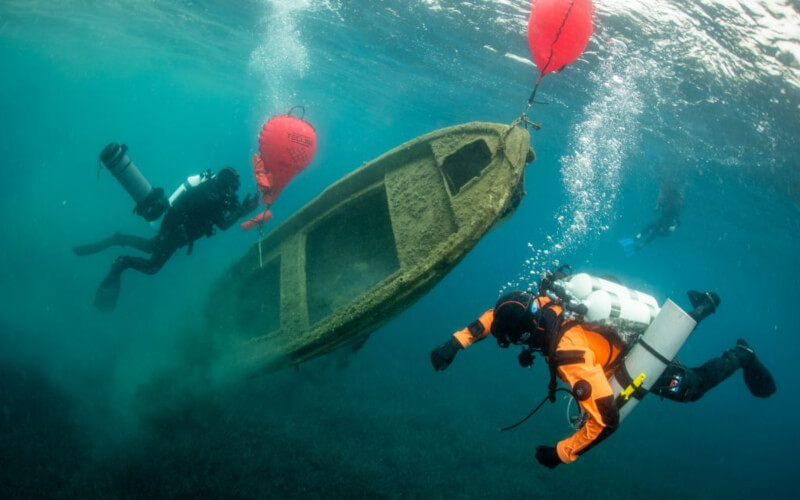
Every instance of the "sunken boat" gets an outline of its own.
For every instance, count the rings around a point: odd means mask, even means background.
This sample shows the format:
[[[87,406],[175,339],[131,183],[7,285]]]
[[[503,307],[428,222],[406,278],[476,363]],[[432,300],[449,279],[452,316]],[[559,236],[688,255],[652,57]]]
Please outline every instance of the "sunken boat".
[[[225,335],[233,344],[232,357],[248,371],[271,371],[298,364],[342,347],[363,342],[367,336],[418,300],[454,268],[491,228],[514,212],[524,194],[524,166],[534,159],[528,129],[508,124],[474,122],[433,131],[393,149],[342,178],[269,233],[228,269],[212,289],[207,319],[214,335]]]

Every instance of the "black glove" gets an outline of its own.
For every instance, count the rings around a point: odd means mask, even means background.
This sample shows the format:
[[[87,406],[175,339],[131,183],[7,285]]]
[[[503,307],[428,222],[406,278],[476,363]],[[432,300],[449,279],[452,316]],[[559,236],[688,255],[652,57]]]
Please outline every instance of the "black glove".
[[[259,198],[257,194],[248,194],[243,201],[240,208],[239,212],[239,216],[242,217],[251,213],[258,207],[259,203]]]
[[[456,346],[454,340],[449,338],[446,342],[434,349],[431,353],[431,363],[436,371],[440,371],[446,369],[451,364],[460,348]]]
[[[537,446],[536,453],[536,458],[538,462],[542,465],[552,469],[559,465],[563,463],[560,459],[556,450],[556,448],[548,446],[541,445]]]
[[[529,368],[533,365],[534,361],[534,354],[532,350],[528,349],[523,349],[518,356],[518,360],[520,365],[525,368]]]

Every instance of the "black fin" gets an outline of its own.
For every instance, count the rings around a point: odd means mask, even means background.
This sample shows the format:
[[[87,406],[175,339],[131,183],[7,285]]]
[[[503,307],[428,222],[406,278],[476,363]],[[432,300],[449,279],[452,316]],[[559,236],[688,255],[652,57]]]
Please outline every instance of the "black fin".
[[[743,363],[743,371],[745,384],[753,395],[760,398],[767,398],[776,392],[777,388],[774,379],[769,371],[758,359],[753,351],[743,339],[737,340],[737,347],[747,349],[751,354],[748,360]]]
[[[689,300],[693,307],[697,308],[701,306],[704,306],[714,312],[721,302],[721,300],[717,294],[713,292],[701,292],[693,290],[689,290],[687,293]]]
[[[114,310],[119,297],[121,281],[121,271],[112,270],[99,286],[95,298],[94,303],[98,310],[105,312],[110,312]]]

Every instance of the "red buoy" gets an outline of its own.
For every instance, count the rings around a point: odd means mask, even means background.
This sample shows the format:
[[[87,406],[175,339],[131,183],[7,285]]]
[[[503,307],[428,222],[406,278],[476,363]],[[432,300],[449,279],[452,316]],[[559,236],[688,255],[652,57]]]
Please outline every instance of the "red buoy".
[[[271,205],[286,185],[311,162],[316,150],[316,134],[312,126],[302,119],[287,114],[272,117],[262,128],[259,138],[259,149],[260,155],[254,155],[253,160],[254,171],[257,183],[262,193],[262,201],[266,204]]]
[[[261,201],[267,206],[267,210],[241,224],[242,229],[248,230],[254,227],[261,227],[273,217],[269,209],[286,185],[311,162],[316,150],[316,134],[313,127],[301,118],[291,116],[291,109],[287,115],[274,116],[263,125],[259,137],[259,153],[254,155],[252,160],[256,182],[261,195]]]
[[[528,42],[535,63],[540,72],[539,80],[545,74],[559,70],[572,62],[584,51],[592,31],[592,17],[593,5],[591,0],[533,0],[528,26]]]

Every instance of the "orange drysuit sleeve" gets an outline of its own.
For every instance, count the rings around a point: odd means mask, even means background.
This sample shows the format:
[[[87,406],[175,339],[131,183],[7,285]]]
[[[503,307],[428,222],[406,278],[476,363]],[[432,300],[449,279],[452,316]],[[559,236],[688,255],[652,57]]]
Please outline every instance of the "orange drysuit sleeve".
[[[583,400],[579,402],[589,417],[585,424],[571,436],[559,442],[556,447],[560,460],[565,463],[573,462],[582,454],[614,432],[619,424],[619,414],[610,384],[604,373],[602,362],[598,360],[596,354],[591,348],[584,329],[579,325],[575,325],[565,332],[557,347],[551,363],[556,362],[559,377],[570,386],[574,392],[583,394]]]
[[[490,309],[485,312],[475,321],[465,328],[454,333],[453,337],[462,349],[466,348],[489,335],[491,331],[491,327],[493,320],[493,309]]]

